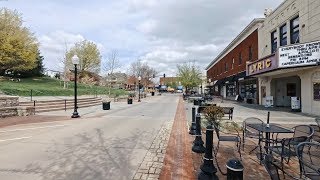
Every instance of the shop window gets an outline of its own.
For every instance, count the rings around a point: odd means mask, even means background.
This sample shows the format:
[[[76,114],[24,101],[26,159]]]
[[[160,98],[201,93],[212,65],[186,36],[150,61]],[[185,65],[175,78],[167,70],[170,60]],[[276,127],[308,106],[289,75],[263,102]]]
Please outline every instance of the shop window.
[[[252,46],[249,46],[249,61],[253,60],[252,59],[252,52],[253,54],[252,50]]]
[[[242,63],[242,54],[243,53],[239,52],[239,65],[243,64]]]
[[[296,84],[294,83],[288,83],[287,86],[287,96],[291,97],[295,97],[296,95]]]
[[[280,46],[284,46],[287,45],[287,26],[285,23],[284,25],[280,27]]]
[[[314,96],[314,100],[320,101],[320,83],[313,83],[313,88]]]
[[[290,23],[290,38],[291,44],[299,43],[300,42],[299,39],[299,16],[297,16],[297,17],[291,20]]]
[[[230,84],[226,86],[227,88],[227,96],[231,97],[236,96],[236,86],[234,84]]]
[[[271,35],[271,53],[275,53],[277,48],[277,39],[276,30],[272,32]]]

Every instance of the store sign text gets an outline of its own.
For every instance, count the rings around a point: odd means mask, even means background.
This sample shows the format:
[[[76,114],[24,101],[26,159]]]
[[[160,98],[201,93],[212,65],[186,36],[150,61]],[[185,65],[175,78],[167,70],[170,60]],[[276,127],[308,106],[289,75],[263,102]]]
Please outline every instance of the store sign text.
[[[281,68],[285,67],[306,66],[311,65],[315,65],[319,62],[320,64],[320,41],[316,42],[314,42],[290,46],[279,48],[279,67]]]
[[[276,65],[275,58],[275,56],[273,56],[263,59],[257,61],[247,65],[247,76],[248,76],[264,72],[269,71],[273,69],[275,69]]]

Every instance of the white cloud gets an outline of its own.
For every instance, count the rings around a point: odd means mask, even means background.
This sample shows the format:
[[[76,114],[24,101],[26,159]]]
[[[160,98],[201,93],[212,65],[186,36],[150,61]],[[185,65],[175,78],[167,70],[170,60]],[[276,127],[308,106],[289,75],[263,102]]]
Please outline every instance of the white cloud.
[[[0,3],[10,8],[15,9],[22,13],[26,24],[37,36],[41,44],[41,52],[45,58],[46,67],[54,68],[58,59],[63,55],[66,40],[68,46],[79,40],[88,39],[97,43],[104,60],[111,49],[117,49],[124,71],[133,60],[142,59],[158,70],[161,74],[165,73],[174,75],[176,70],[176,64],[194,60],[203,68],[222,50],[254,17],[262,17],[264,8],[274,8],[284,0],[259,1],[255,0],[228,0],[224,1],[212,0],[118,0],[106,0],[85,1],[81,2],[68,0],[53,1],[45,0],[35,0],[25,1],[12,0]]]

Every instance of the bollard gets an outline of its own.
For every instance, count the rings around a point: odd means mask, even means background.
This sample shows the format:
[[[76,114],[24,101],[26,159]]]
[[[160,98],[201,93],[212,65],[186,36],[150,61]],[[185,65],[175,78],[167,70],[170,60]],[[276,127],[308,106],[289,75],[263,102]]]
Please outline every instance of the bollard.
[[[31,102],[32,100],[33,92],[31,88],[30,94],[31,98]]]
[[[190,127],[189,134],[194,135],[196,134],[196,124],[195,119],[196,111],[195,107],[192,107],[192,123]]]
[[[216,175],[217,170],[214,165],[213,162],[213,156],[212,152],[213,148],[213,129],[212,125],[210,125],[206,127],[206,145],[205,154],[203,159],[203,163],[200,167],[201,172],[198,175],[198,180],[218,180],[218,178]]]
[[[242,164],[239,160],[235,159],[232,159],[228,160],[228,161],[226,165],[227,169],[227,180],[243,180],[243,170],[244,168]]]
[[[201,132],[201,118],[199,114],[197,114],[196,117],[196,130],[195,139],[193,143],[192,151],[198,153],[204,153],[205,151],[205,147],[203,146],[204,142],[202,141]]]
[[[64,101],[65,108],[65,112],[67,109],[66,102],[66,98]]]

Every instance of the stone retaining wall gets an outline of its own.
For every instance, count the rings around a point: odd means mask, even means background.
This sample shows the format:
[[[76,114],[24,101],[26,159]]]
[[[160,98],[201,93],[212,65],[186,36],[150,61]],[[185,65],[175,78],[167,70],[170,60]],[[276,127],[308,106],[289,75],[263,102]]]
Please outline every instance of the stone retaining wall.
[[[13,96],[0,96],[0,108],[5,107],[11,107],[18,106],[19,104],[19,97]]]

